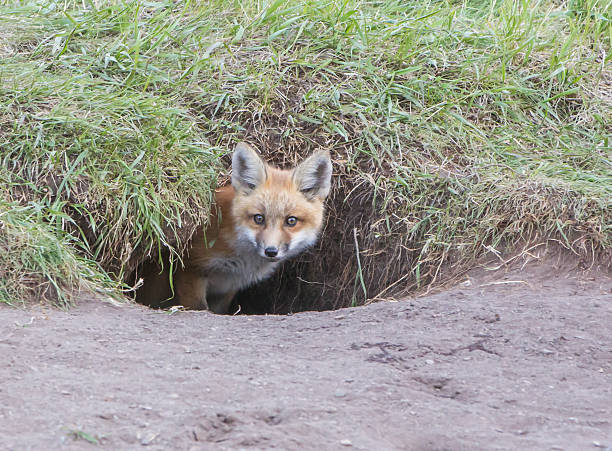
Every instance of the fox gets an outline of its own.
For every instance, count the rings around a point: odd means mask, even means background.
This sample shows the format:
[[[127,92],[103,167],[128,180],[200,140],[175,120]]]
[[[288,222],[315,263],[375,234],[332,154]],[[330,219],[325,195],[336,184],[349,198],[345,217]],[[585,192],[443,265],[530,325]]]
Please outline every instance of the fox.
[[[316,243],[322,227],[325,209],[324,202],[331,189],[332,166],[329,152],[325,150],[316,151],[293,169],[280,169],[265,163],[256,150],[246,143],[240,141],[233,150],[231,184],[216,190],[213,212],[207,228],[200,228],[193,238],[187,257],[173,275],[173,288],[169,284],[170,277],[168,267],[144,277],[142,288],[137,291],[137,301],[151,305],[160,304],[166,300],[191,310],[209,310],[215,313],[227,313],[237,292],[272,276],[282,262],[299,254]]]

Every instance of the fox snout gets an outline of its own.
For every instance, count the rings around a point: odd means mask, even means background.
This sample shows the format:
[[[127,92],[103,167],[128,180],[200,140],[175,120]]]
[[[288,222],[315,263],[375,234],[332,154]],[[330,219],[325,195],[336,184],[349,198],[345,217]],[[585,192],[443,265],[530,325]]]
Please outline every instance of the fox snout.
[[[277,256],[278,254],[278,249],[277,247],[269,246],[264,249],[264,252],[267,257],[273,258]]]
[[[260,253],[261,256],[264,257],[269,260],[275,262],[280,260],[284,257],[284,253],[281,253],[277,247],[272,246],[268,246],[263,249],[263,253]]]
[[[274,261],[282,260],[286,255],[289,246],[289,242],[281,231],[264,229],[259,233],[257,234],[256,239],[258,254],[262,257]]]

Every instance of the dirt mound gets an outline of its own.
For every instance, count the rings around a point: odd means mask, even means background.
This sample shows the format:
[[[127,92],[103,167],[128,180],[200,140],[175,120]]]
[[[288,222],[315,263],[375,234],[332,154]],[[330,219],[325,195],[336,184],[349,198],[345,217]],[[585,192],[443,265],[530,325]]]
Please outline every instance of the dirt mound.
[[[454,288],[437,294],[394,303],[382,302],[358,308],[318,313],[307,312],[289,316],[217,316],[207,312],[160,312],[133,305],[121,306],[85,301],[69,312],[39,308],[23,311],[0,305],[0,344],[4,365],[0,366],[0,441],[6,449],[86,449],[96,443],[103,449],[129,449],[146,444],[148,449],[411,449],[420,450],[535,449],[575,450],[612,448],[612,295],[612,280],[608,275],[556,264],[529,264],[523,271],[489,274],[475,272]]]

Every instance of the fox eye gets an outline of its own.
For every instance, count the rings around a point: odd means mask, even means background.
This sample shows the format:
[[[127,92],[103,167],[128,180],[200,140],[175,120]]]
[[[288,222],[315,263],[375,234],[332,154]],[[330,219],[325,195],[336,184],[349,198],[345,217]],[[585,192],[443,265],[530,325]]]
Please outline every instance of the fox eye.
[[[297,224],[298,220],[297,218],[293,216],[290,216],[286,218],[286,223],[289,227],[293,227]]]
[[[259,214],[255,214],[253,217],[254,222],[258,225],[260,225],[264,223],[265,219],[263,215]]]

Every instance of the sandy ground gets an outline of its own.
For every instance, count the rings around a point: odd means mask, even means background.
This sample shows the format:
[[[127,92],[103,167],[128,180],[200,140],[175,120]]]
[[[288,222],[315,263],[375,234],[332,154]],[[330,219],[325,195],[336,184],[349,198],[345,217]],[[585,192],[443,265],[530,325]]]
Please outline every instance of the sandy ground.
[[[22,310],[0,305],[0,448],[9,450],[82,449],[223,450],[227,449],[492,450],[612,450],[612,279],[603,273],[586,273],[564,266],[534,264],[524,269],[486,275],[475,271],[465,283],[438,294],[393,303],[383,302],[365,307],[320,313],[302,313],[291,316],[218,316],[205,312],[160,312],[133,305],[115,306],[98,301],[84,301],[68,312],[39,307]]]

